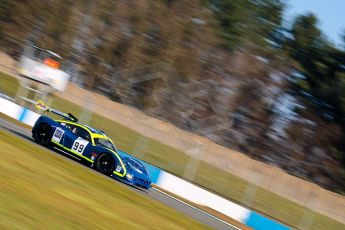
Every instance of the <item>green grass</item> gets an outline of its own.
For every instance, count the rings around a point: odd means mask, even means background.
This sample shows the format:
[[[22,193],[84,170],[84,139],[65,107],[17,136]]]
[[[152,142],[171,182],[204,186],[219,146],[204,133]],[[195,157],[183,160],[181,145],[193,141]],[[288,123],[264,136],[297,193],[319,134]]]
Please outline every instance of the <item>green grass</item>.
[[[7,95],[11,97],[14,97],[18,88],[19,84],[17,80],[15,78],[8,75],[0,72],[0,93],[2,93]]]
[[[234,201],[241,204],[246,189],[251,186],[256,187],[256,192],[251,203],[250,208],[255,210],[296,228],[300,227],[303,216],[308,215],[314,216],[310,229],[340,229],[345,228],[345,225],[325,216],[319,214],[267,190],[258,187],[236,176],[204,162],[200,161],[198,165],[198,169],[195,176],[192,181],[202,186]],[[178,150],[170,147],[150,138],[146,137],[127,127],[96,114],[93,114],[89,124],[106,132],[115,142],[119,149],[123,150],[139,158],[174,174],[182,177],[187,167],[187,163],[191,160],[189,156]],[[65,111],[71,112],[76,115],[80,114],[81,107],[55,96],[53,103],[53,107]],[[7,89],[8,92],[16,93],[16,89]],[[146,142],[144,147],[140,149],[140,142]],[[0,81],[0,92],[3,85]],[[7,78],[14,78],[7,76]]]
[[[0,229],[207,229],[207,227],[195,221],[156,201],[137,193],[122,185],[114,182],[76,163],[50,153],[45,149],[38,146],[34,146],[30,143],[0,129],[0,147],[1,151],[0,172]]]

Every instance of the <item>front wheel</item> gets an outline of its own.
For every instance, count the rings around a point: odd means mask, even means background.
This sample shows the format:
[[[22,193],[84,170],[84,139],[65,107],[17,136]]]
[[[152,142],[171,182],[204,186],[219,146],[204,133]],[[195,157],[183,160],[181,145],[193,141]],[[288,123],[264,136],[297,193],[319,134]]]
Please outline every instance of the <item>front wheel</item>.
[[[47,124],[41,124],[39,127],[38,126],[34,135],[34,138],[38,144],[45,146],[49,146],[50,144],[51,139],[52,135],[52,131],[51,127]]]
[[[108,154],[101,154],[97,159],[95,166],[96,170],[102,173],[103,174],[107,175],[111,175],[112,174],[114,170],[115,164],[113,157]]]

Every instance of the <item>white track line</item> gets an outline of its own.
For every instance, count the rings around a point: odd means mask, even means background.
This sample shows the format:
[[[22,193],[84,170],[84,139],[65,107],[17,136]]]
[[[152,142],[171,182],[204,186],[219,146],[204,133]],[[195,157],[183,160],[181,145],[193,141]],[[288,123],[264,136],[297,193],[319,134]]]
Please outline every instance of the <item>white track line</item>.
[[[242,229],[227,222],[215,216],[204,211],[189,204],[169,194],[165,193],[165,192],[154,187],[152,187],[150,188],[169,197],[183,204],[188,206],[193,209],[198,211],[214,219],[232,227],[238,230],[242,230]]]

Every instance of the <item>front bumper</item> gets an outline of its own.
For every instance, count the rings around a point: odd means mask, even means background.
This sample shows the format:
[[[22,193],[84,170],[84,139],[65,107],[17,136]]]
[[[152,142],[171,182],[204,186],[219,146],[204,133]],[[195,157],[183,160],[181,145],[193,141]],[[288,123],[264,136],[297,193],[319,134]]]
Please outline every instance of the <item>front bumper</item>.
[[[132,186],[137,188],[147,190],[151,188],[151,181],[146,179],[140,178],[135,176],[134,175],[132,180],[127,180],[129,179],[123,178],[117,177],[117,176],[113,174],[112,176],[113,178],[118,180],[124,183]]]

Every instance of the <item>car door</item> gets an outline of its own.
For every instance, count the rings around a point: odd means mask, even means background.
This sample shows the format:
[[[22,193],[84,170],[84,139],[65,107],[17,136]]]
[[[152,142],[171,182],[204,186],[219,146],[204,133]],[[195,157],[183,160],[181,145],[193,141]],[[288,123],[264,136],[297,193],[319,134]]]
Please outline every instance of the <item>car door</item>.
[[[91,139],[89,132],[84,128],[80,126],[70,124],[66,127],[69,129],[65,133],[63,142],[64,141],[63,145],[67,148],[72,152],[78,155],[81,155],[91,147],[90,143]]]

